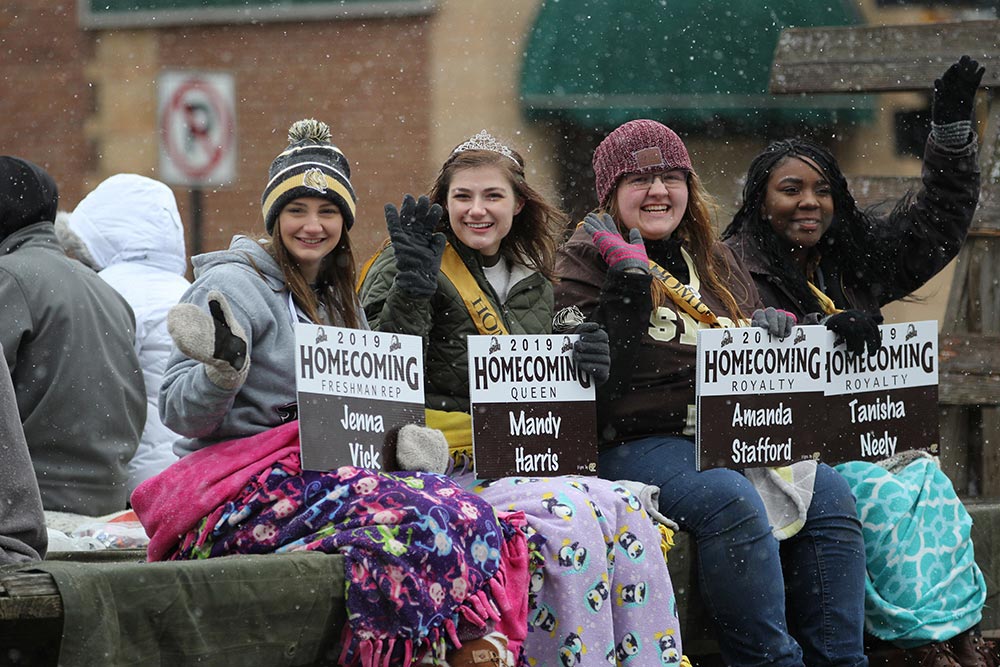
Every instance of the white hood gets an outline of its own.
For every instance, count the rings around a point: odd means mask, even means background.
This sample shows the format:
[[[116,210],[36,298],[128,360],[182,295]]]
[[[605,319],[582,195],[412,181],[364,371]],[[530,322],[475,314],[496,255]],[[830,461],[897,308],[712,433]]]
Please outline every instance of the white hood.
[[[102,270],[117,263],[144,263],[182,276],[186,271],[186,258],[183,227],[174,195],[168,186],[158,181],[135,174],[118,174],[107,179],[83,199],[70,216],[68,226],[86,246],[96,264],[95,269]]]

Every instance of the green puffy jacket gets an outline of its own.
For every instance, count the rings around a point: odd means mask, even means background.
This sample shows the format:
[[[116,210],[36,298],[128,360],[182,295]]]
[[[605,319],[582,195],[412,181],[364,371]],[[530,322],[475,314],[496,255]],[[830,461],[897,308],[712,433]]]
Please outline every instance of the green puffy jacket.
[[[425,360],[425,400],[427,407],[447,411],[469,411],[468,365],[466,336],[479,333],[458,291],[444,275],[439,272],[437,292],[429,299],[412,299],[397,287],[395,279],[397,271],[392,245],[385,248],[369,269],[360,288],[359,293],[370,327],[375,330],[421,336],[424,340]],[[554,305],[552,284],[542,274],[518,265],[512,266],[511,285],[506,303],[501,304],[481,267],[478,254],[449,235],[449,241],[459,254],[511,334],[551,334]]]

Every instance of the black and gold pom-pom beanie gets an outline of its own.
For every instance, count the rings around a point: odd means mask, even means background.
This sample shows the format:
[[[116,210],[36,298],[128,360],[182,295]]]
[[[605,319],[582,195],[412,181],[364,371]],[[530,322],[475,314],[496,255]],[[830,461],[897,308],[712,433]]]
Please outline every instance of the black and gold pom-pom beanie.
[[[262,194],[262,212],[267,233],[272,235],[279,213],[289,201],[302,197],[319,197],[327,199],[338,205],[344,220],[345,228],[349,230],[354,222],[357,198],[350,181],[350,168],[347,158],[330,140],[330,129],[325,123],[312,119],[305,119],[293,123],[288,132],[288,147],[273,160],[269,170],[269,180]]]

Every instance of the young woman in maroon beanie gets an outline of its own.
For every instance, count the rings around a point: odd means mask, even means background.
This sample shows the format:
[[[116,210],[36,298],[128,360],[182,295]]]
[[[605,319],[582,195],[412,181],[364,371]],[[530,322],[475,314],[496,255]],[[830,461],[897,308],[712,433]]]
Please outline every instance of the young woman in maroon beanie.
[[[596,149],[593,160],[600,209],[589,215],[557,255],[556,308],[577,307],[587,319],[601,323],[609,333],[612,359],[610,379],[597,390],[601,447],[599,473],[607,479],[630,479],[660,487],[659,510],[692,536],[697,550],[700,592],[719,629],[718,637],[724,663],[734,666],[868,665],[863,652],[864,546],[852,496],[844,480],[825,464],[795,463],[792,473],[811,502],[799,520],[772,532],[765,503],[749,479],[733,469],[696,470],[694,442],[696,333],[701,328],[738,326],[763,315],[753,281],[729,249],[716,241],[710,215],[711,203],[679,137],[665,125],[649,120],[632,120],[613,131]],[[787,331],[791,316],[771,310],[767,315]]]

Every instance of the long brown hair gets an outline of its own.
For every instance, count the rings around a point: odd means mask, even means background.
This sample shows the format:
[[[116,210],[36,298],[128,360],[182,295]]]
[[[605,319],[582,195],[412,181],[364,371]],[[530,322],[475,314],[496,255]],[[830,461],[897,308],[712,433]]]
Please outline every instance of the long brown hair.
[[[257,241],[279,266],[295,303],[314,324],[327,324],[320,320],[320,304],[333,320],[329,324],[338,325],[335,319],[338,312],[343,322],[339,325],[349,328],[358,328],[360,324],[354,289],[355,281],[355,262],[346,225],[342,230],[338,244],[321,262],[314,291],[305,278],[298,263],[285,247],[280,234],[280,214],[271,237]]]
[[[690,254],[703,285],[719,296],[734,323],[745,318],[729,287],[742,286],[748,296],[747,286],[738,284],[729,266],[719,262],[712,250],[718,240],[713,221],[718,210],[717,202],[708,192],[695,172],[689,170],[687,174],[688,198],[687,207],[677,228],[673,233]],[[617,204],[617,190],[621,180],[610,192],[602,212],[606,212],[614,218],[620,231],[627,240],[629,231],[621,221]],[[669,298],[663,285],[657,280],[653,280],[652,295],[654,308],[663,305]]]
[[[516,197],[523,202],[522,209],[514,216],[511,230],[501,242],[500,254],[510,262],[522,264],[540,272],[552,281],[554,277],[555,254],[559,235],[567,220],[564,213],[546,201],[544,197],[528,184],[525,178],[523,157],[511,148],[513,159],[495,151],[485,150],[467,150],[454,153],[444,162],[428,194],[432,202],[440,205],[447,210],[439,226],[439,231],[448,231],[450,227],[447,211],[448,190],[455,173],[475,167],[496,166],[507,178]]]

